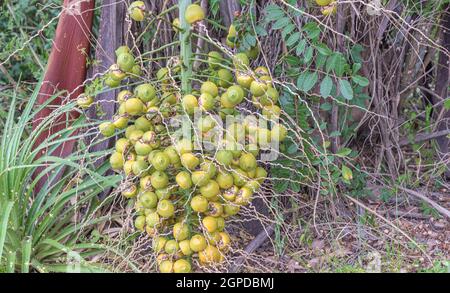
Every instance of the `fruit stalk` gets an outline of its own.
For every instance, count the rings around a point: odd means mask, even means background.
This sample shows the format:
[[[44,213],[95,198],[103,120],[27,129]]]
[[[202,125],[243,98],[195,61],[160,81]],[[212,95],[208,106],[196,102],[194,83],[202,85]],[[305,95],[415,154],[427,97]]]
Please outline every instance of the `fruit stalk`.
[[[179,16],[181,28],[180,35],[180,55],[182,64],[181,69],[181,89],[183,95],[189,93],[191,90],[190,78],[192,74],[192,62],[191,64],[192,49],[190,39],[191,28],[190,24],[186,21],[185,14],[186,8],[191,4],[191,0],[180,0],[179,5]]]

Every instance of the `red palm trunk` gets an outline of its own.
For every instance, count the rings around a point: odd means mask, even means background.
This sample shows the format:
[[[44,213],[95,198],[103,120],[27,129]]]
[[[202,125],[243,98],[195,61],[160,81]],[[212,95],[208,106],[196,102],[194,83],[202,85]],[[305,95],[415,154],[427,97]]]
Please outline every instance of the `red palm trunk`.
[[[61,105],[66,101],[76,98],[83,90],[82,84],[86,76],[86,58],[90,48],[89,42],[91,33],[93,16],[94,0],[64,0],[64,9],[59,19],[51,53],[48,62],[43,84],[40,90],[38,100],[38,104],[43,104],[51,96],[60,91],[65,91],[66,94],[53,100],[49,105],[38,113],[33,123],[33,130],[37,127],[41,121],[50,115],[55,108]],[[53,134],[67,127],[78,116],[78,112],[72,112],[65,115],[60,115],[55,121],[50,128],[46,129],[38,138],[36,145],[40,144],[47,138]],[[65,157],[72,152],[75,141],[73,140],[60,145],[53,155]],[[40,189],[43,184],[39,184],[37,188]]]

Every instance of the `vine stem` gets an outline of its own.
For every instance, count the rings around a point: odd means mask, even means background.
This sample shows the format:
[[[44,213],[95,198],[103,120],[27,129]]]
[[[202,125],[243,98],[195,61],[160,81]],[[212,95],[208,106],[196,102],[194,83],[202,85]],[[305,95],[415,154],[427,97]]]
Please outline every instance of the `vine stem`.
[[[182,64],[181,69],[181,90],[183,95],[191,91],[191,87],[190,78],[192,74],[192,65],[191,61],[192,55],[192,48],[190,40],[191,28],[190,24],[186,22],[185,16],[185,12],[187,7],[191,4],[191,0],[179,0],[179,18],[180,22],[181,30],[179,34],[180,38],[180,55]]]

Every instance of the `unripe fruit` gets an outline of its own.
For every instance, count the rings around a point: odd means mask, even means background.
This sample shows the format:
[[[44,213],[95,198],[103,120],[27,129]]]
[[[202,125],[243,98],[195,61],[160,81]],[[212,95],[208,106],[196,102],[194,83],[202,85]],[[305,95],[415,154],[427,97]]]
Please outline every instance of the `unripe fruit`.
[[[132,160],[128,160],[126,161],[125,162],[123,168],[124,172],[126,176],[130,175],[132,172],[132,167],[134,163],[134,161]]]
[[[215,69],[219,67],[221,67],[220,66],[222,62],[222,57],[221,53],[220,53],[216,51],[210,51],[208,54],[208,61],[209,67],[213,68],[211,69]]]
[[[165,188],[168,184],[168,178],[167,174],[161,171],[156,171],[151,174],[151,182],[152,186],[156,189],[160,189]]]
[[[176,30],[180,30],[181,28],[181,24],[179,18],[175,18],[172,23],[172,25]]]
[[[261,167],[257,167],[256,169],[256,173],[255,177],[258,181],[260,183],[264,182],[267,176],[267,171],[263,168]]]
[[[233,170],[232,175],[234,180],[234,184],[239,187],[241,187],[245,184],[247,180],[247,176],[246,172],[241,169],[238,168],[238,169]]]
[[[280,142],[282,141],[286,138],[287,134],[287,128],[280,124],[276,124],[276,125],[272,127],[271,132],[271,141],[275,141]]]
[[[191,271],[191,265],[187,260],[183,259],[178,259],[180,260],[175,261],[173,265],[173,269],[174,273],[190,273]]]
[[[146,221],[146,217],[144,216],[138,216],[135,220],[134,225],[136,229],[142,232],[144,231]]]
[[[142,72],[140,65],[136,64],[132,67],[132,68],[130,73],[136,77],[137,76],[141,76]]]
[[[215,98],[211,95],[208,93],[202,93],[199,97],[198,102],[199,108],[203,111],[210,111],[214,109],[215,102]]]
[[[136,126],[135,125],[131,125],[127,127],[125,131],[125,137],[128,139],[130,139],[131,133],[132,133],[137,130]]]
[[[144,132],[140,130],[134,130],[129,133],[129,138],[130,142],[134,145],[138,141],[141,139],[142,139]]]
[[[130,48],[127,46],[126,45],[118,47],[115,51],[116,57],[117,57],[123,53],[130,53]]]
[[[229,87],[226,92],[227,94],[227,98],[230,103],[234,105],[236,105],[242,102],[244,97],[244,92],[242,88],[238,85],[233,85]]]
[[[178,155],[176,150],[174,146],[168,146],[164,151],[164,152],[169,158],[171,164],[174,165],[180,163],[180,157]]]
[[[130,115],[137,115],[141,114],[144,110],[144,105],[140,99],[136,98],[129,98],[125,103],[125,111]]]
[[[134,58],[130,53],[121,53],[117,58],[117,64],[120,69],[121,70],[125,72],[129,72],[133,67],[135,65]]]
[[[119,80],[115,80],[108,75],[104,81],[105,85],[111,88],[114,88],[119,86],[120,85],[120,81]]]
[[[134,147],[137,155],[144,156],[148,155],[152,150],[151,146],[150,145],[146,143],[141,140],[140,140],[136,142]]]
[[[216,155],[216,159],[218,163],[224,166],[230,166],[233,159],[233,154],[231,151],[227,150],[219,150]]]
[[[123,168],[124,162],[123,158],[123,154],[118,152],[114,152],[111,156],[109,160],[110,164],[111,164],[111,168],[114,170],[120,170]]]
[[[156,96],[156,91],[154,87],[150,84],[146,83],[145,84],[141,84],[136,87],[134,91],[135,96],[144,102],[148,102],[155,98]]]
[[[185,17],[186,21],[190,24],[192,24],[205,18],[205,14],[203,10],[199,5],[195,4],[190,4],[186,9],[185,13]]]
[[[82,94],[78,96],[77,100],[77,104],[80,108],[84,109],[89,108],[92,103],[94,102],[94,98],[93,97],[89,95]]]
[[[215,127],[216,126],[216,122],[214,118],[212,116],[206,115],[208,116],[201,117],[198,121],[198,125],[197,125],[200,132],[205,133],[209,131]]]
[[[218,231],[216,231],[212,233],[206,233],[206,237],[208,244],[213,245],[215,246],[221,239],[221,237]]]
[[[244,53],[239,53],[235,55],[233,59],[234,67],[235,65],[236,69],[240,69],[244,70],[249,66],[250,62],[247,55]]]
[[[262,81],[259,81],[255,80],[251,82],[250,87],[250,91],[253,96],[257,97],[261,96],[266,93],[268,87],[266,83]]]
[[[248,171],[253,170],[257,167],[257,163],[256,159],[253,154],[249,153],[243,153],[240,158],[239,161],[239,165],[241,169],[247,172]]]
[[[115,127],[113,123],[109,122],[104,122],[99,125],[99,130],[102,135],[106,137],[110,137],[114,135],[115,131]]]
[[[258,56],[260,52],[259,47],[257,46],[255,46],[251,48],[244,53],[251,59],[256,59]]]
[[[149,131],[153,129],[153,124],[144,116],[142,116],[136,119],[134,124],[136,128],[136,129],[140,130],[144,132]]]
[[[151,209],[156,207],[157,205],[158,199],[155,193],[150,191],[146,191],[139,196],[139,200],[145,208]]]
[[[253,192],[257,191],[260,187],[261,184],[260,183],[258,180],[252,180],[248,182],[247,182],[244,187],[247,188],[248,188]],[[255,172],[256,174],[256,169]]]
[[[194,211],[202,213],[207,211],[208,209],[208,201],[205,197],[201,196],[194,196],[191,200],[190,204],[191,206]]]
[[[225,189],[231,188],[233,185],[233,177],[230,173],[223,171],[224,172],[219,172],[219,174],[217,176],[216,180],[220,188]]]
[[[126,138],[121,138],[117,140],[115,144],[115,148],[116,152],[122,153],[122,154],[126,152],[126,151],[130,146],[130,141]]]
[[[159,269],[160,273],[172,273],[173,271],[173,262],[169,260],[163,260],[159,265]]]
[[[168,240],[165,245],[165,252],[169,254],[170,255],[172,255],[178,252],[179,248],[178,242],[175,240]]]
[[[211,180],[204,186],[200,187],[200,193],[205,197],[208,199],[213,197],[219,194],[220,190],[220,188],[217,182],[213,180]]]
[[[142,1],[135,1],[131,3],[129,9],[130,17],[134,20],[139,22],[144,20],[145,12],[146,6],[145,8],[145,3]]]
[[[220,96],[220,103],[222,108],[231,109],[233,109],[235,106],[230,100],[228,97],[227,91]]]
[[[215,164],[212,161],[204,159],[204,160],[201,164],[201,170],[207,172],[209,178],[213,178],[216,174],[217,169]]]
[[[254,80],[253,77],[244,73],[236,73],[236,80],[239,85],[247,89],[249,89],[253,80]]]
[[[216,229],[220,232],[223,231],[225,227],[225,221],[223,217],[217,217],[218,228]]]
[[[203,235],[197,234],[193,236],[192,237],[190,240],[190,247],[192,251],[197,252],[202,251],[207,247],[207,243],[205,238]]]
[[[179,241],[185,240],[189,235],[189,226],[183,223],[176,223],[173,227],[173,235],[176,240]]]
[[[151,163],[155,169],[159,171],[163,171],[166,170],[170,163],[170,158],[163,152],[157,152],[152,158]]]
[[[146,172],[148,168],[148,164],[146,161],[142,160],[137,160],[133,163],[132,168],[132,172],[137,176],[141,176],[146,175]]]
[[[186,168],[190,170],[192,170],[196,168],[199,165],[200,161],[194,154],[190,153],[185,153],[181,155],[181,164]]]
[[[271,135],[271,131],[265,128],[258,128],[257,133],[257,142],[259,146],[263,147],[267,147],[270,145]]]
[[[169,189],[167,188],[163,188],[161,189],[156,189],[155,192],[159,200],[167,199],[169,198],[171,194]]]
[[[188,94],[189,95],[185,95],[182,99],[182,104],[184,111],[186,111],[187,114],[192,115],[198,107],[198,102],[196,97],[192,95]]]
[[[154,228],[160,224],[160,217],[158,213],[154,212],[152,212],[146,216],[146,223],[147,227],[149,227]]]
[[[336,2],[331,2],[329,6],[323,7],[321,10],[322,15],[327,16],[331,15],[336,14],[337,10],[337,6]]]
[[[190,256],[192,253],[192,251],[190,247],[190,240],[188,239],[185,240],[181,241],[180,240],[179,245],[180,249],[184,256]]]
[[[206,216],[206,217],[202,219],[202,224],[204,228],[205,228],[207,232],[211,233],[217,230],[217,219],[214,217],[210,216]]]
[[[263,116],[267,118],[269,120],[275,119],[279,117],[281,113],[281,110],[279,106],[275,105],[270,105],[268,106],[264,106],[262,110],[262,112]]]
[[[193,184],[199,187],[205,186],[208,183],[210,179],[210,177],[208,173],[204,171],[193,171],[191,175],[192,181]]]
[[[232,83],[233,81],[233,77],[232,73],[228,70],[223,68],[224,69],[220,69],[217,73],[218,77],[218,85],[225,88],[229,87]]]
[[[224,211],[226,216],[231,216],[235,215],[239,212],[240,208],[240,206],[233,203],[229,203],[224,205]]]
[[[165,218],[173,217],[175,209],[173,203],[166,199],[163,200],[160,200],[157,206],[157,210],[158,214]]]
[[[185,189],[190,189],[192,186],[192,181],[189,172],[185,171],[181,171],[176,175],[176,179],[175,177],[177,183],[180,187],[182,189],[187,190]]]

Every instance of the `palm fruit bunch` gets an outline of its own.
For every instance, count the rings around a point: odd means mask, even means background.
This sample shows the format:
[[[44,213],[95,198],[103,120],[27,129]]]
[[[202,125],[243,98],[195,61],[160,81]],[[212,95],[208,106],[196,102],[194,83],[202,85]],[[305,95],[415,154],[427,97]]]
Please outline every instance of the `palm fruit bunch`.
[[[251,203],[253,197],[267,177],[267,171],[257,162],[261,153],[270,150],[272,142],[282,142],[287,134],[286,128],[277,122],[281,112],[278,105],[279,93],[271,79],[268,69],[264,67],[250,68],[250,59],[255,58],[255,51],[238,53],[228,60],[219,52],[208,52],[207,67],[201,74],[207,73],[210,77],[194,85],[196,89],[181,96],[174,85],[180,82],[172,73],[176,73],[180,66],[164,67],[157,71],[152,83],[140,83],[132,89],[120,91],[117,96],[118,112],[112,121],[101,123],[98,130],[107,137],[117,134],[115,148],[109,159],[112,169],[123,174],[125,179],[118,189],[125,198],[133,202],[135,208],[134,227],[151,238],[151,245],[155,253],[159,271],[164,272],[186,273],[192,271],[192,262],[195,258],[201,266],[217,265],[223,262],[232,245],[230,236],[226,229],[227,219],[238,214],[241,209]],[[117,49],[117,64],[106,76],[117,85],[133,70],[135,63],[129,48],[122,46]],[[252,104],[260,112],[257,116],[248,115],[224,127],[218,136],[220,142],[215,142],[216,149],[196,149],[194,142],[212,140],[214,130],[218,129],[217,118],[239,117],[242,108]],[[167,126],[174,115],[184,115],[191,119],[200,116],[191,128],[196,129],[194,137],[175,139]],[[193,23],[204,18],[193,3],[187,15]],[[272,123],[258,123],[259,116]],[[231,68],[222,64],[230,64]]]

